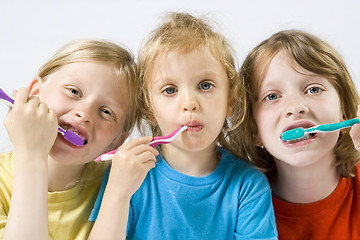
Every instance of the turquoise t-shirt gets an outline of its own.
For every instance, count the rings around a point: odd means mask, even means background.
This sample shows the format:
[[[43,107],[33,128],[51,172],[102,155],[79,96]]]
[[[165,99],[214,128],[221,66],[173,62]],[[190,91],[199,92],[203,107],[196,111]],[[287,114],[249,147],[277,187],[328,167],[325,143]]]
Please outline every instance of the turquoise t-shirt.
[[[156,167],[150,170],[140,188],[131,198],[127,232],[127,239],[194,239],[198,240],[221,239],[277,239],[277,233],[271,197],[271,191],[265,175],[246,162],[237,158],[224,149],[220,147],[221,161],[213,173],[203,177],[192,177],[174,170],[161,155],[158,156]],[[108,178],[109,170],[104,177],[100,192],[89,220],[95,221],[100,207],[102,198]]]

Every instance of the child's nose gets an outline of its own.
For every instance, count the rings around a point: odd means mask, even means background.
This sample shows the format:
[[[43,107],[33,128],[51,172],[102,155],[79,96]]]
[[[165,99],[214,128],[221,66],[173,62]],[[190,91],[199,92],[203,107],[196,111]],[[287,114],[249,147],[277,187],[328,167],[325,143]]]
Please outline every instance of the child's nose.
[[[304,100],[299,98],[295,96],[291,96],[287,101],[286,111],[286,116],[301,115],[308,113],[309,109],[309,108]]]
[[[185,111],[194,111],[198,109],[199,107],[199,105],[197,99],[195,95],[191,93],[187,93],[184,98],[183,105],[184,112]]]
[[[75,112],[75,115],[78,119],[79,117],[80,122],[86,123],[89,124],[87,123],[92,123],[93,121],[93,119],[92,114],[90,109],[85,107],[84,105],[82,108],[78,108]]]

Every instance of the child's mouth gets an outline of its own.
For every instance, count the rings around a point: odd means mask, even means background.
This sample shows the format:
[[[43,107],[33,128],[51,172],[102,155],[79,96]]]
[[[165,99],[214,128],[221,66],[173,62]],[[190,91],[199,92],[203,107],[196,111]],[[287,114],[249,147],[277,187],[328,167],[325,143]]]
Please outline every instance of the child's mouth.
[[[290,140],[288,140],[285,142],[291,144],[299,142],[312,138],[316,136],[316,133],[305,133],[304,136],[301,137],[296,139]]]
[[[86,136],[79,131],[79,129],[73,127],[70,125],[66,124],[64,125],[60,125],[60,128],[61,126],[64,130],[68,130],[71,131],[83,139],[84,144],[82,145],[86,145],[88,142],[88,140]]]

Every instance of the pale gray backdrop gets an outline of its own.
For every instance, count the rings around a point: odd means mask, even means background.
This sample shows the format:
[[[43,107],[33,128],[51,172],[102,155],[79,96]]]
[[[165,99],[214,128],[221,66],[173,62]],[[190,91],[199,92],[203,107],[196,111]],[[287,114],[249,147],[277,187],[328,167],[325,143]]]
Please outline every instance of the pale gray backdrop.
[[[186,11],[193,14],[205,16],[217,22],[219,27],[231,42],[237,52],[238,63],[241,63],[247,52],[262,40],[277,31],[290,28],[296,28],[309,31],[324,39],[335,47],[341,53],[359,90],[360,88],[360,2],[356,0],[304,0],[300,1],[280,0],[184,0],[180,1],[168,0],[105,0],[101,1],[89,0],[64,0],[60,1],[46,0],[19,1],[14,0],[0,0],[0,87],[9,92],[22,86],[26,86],[36,74],[39,68],[55,50],[68,41],[79,38],[95,38],[108,39],[126,44],[136,54],[143,39],[150,30],[157,26],[163,14],[169,11]],[[12,146],[3,127],[3,123],[7,110],[5,106],[0,105],[0,152],[12,150]]]

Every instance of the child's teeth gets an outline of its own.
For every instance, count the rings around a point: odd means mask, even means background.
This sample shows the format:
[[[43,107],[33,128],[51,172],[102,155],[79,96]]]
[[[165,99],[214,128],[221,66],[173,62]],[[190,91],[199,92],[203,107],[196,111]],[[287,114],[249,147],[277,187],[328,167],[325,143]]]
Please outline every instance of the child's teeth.
[[[294,143],[304,140],[311,138],[315,136],[315,133],[311,133],[309,134],[310,133],[306,134],[302,137],[297,139],[286,141],[289,143]]]

